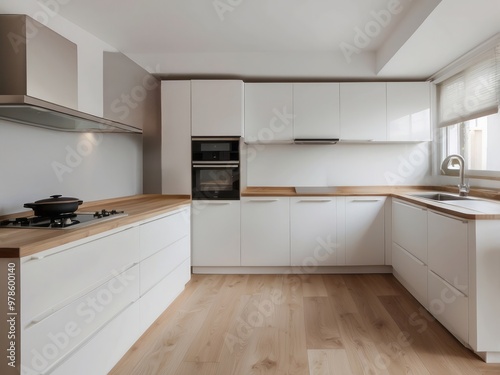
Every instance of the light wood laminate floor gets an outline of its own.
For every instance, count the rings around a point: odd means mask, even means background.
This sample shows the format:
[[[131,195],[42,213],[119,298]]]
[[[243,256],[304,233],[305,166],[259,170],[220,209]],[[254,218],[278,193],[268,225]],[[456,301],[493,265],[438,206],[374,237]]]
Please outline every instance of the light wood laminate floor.
[[[194,275],[185,290],[177,299],[135,344],[109,374],[116,375],[241,375],[290,374],[305,375],[412,374],[419,375],[500,374],[500,365],[487,364],[463,346],[423,309],[392,275]]]

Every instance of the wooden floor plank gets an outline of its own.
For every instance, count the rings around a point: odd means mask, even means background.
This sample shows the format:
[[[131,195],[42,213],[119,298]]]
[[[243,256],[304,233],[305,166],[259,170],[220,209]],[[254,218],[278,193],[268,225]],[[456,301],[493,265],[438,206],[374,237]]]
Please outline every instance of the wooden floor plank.
[[[303,294],[304,297],[327,297],[328,295],[325,285],[323,281],[322,275],[301,275]]]
[[[329,297],[304,297],[304,312],[305,326],[307,341],[307,349],[338,349],[343,347],[341,335],[334,311],[334,305],[332,299]]]
[[[225,335],[228,330],[230,322],[235,319],[236,309],[236,302],[239,296],[243,294],[248,277],[244,275],[235,275],[225,279],[224,283],[221,288],[214,301],[206,318],[206,321],[202,328],[198,331],[196,340],[192,342],[183,360],[185,362],[216,362],[219,358],[225,339]]]
[[[373,340],[380,354],[376,359],[374,364],[377,369],[382,370],[386,370],[391,374],[397,375],[402,374],[425,375],[431,375],[411,345],[411,338],[407,332],[401,331],[390,315],[385,309],[371,287],[374,284],[379,284],[381,279],[380,275],[370,275],[370,278],[365,278],[364,275],[351,275],[345,277],[345,282],[350,291],[352,297],[357,306],[368,333]]]
[[[218,370],[218,363],[212,363],[190,362],[182,362],[176,371],[174,375],[217,375],[221,373]]]
[[[309,375],[355,375],[351,370],[348,358],[345,349],[324,349],[318,350],[312,349],[308,350],[309,366]]]

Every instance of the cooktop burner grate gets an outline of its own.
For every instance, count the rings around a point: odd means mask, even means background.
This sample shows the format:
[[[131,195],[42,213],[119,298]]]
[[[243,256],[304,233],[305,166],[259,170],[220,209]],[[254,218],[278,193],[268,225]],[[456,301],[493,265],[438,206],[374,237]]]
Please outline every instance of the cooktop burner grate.
[[[0,221],[0,228],[40,229],[61,229],[80,228],[84,226],[126,216],[129,215],[123,211],[109,210],[100,210],[102,211],[90,212],[78,212],[58,215],[54,217],[32,216],[21,217]]]

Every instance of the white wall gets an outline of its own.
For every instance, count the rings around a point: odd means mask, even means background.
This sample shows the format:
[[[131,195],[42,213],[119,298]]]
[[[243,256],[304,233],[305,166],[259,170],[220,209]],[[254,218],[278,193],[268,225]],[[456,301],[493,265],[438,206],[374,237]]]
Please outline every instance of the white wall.
[[[103,199],[142,193],[142,139],[140,135],[126,134],[89,134],[60,132],[7,122],[0,119],[0,215],[10,213],[24,211],[23,204],[47,197],[54,194],[77,197],[85,201]],[[103,112],[103,86],[102,67],[103,51],[116,51],[115,49],[59,15],[58,10],[65,5],[64,1],[45,2],[50,6],[44,6],[43,2],[0,0],[0,13],[11,14],[27,14],[78,45],[78,97],[80,110],[100,116]],[[59,177],[55,170],[55,166],[59,166]]]
[[[142,140],[140,135],[130,134],[101,134],[60,132],[7,122],[0,119],[0,215],[10,213],[25,211],[23,204],[48,197],[54,194],[76,197],[86,201],[138,194],[142,192]]]
[[[429,183],[431,170],[429,150],[429,143],[407,144],[339,144],[333,145],[246,145],[243,152],[246,153],[247,163],[247,186],[346,186],[371,185],[413,185]]]

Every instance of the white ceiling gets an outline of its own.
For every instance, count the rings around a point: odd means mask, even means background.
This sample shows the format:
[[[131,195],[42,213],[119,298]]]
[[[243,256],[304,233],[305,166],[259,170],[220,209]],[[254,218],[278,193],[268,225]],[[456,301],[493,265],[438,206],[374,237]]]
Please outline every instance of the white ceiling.
[[[59,0],[60,14],[128,55],[151,72],[164,76],[187,75],[200,76],[225,75],[238,76],[249,79],[258,78],[376,79],[380,78],[425,79],[446,65],[500,31],[500,0],[142,0]],[[357,29],[373,33],[362,45],[356,42]],[[386,17],[382,22],[375,14]],[[42,6],[48,0],[38,0]],[[347,54],[346,48],[354,48]]]

